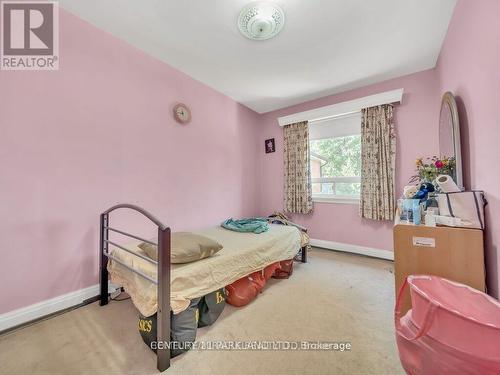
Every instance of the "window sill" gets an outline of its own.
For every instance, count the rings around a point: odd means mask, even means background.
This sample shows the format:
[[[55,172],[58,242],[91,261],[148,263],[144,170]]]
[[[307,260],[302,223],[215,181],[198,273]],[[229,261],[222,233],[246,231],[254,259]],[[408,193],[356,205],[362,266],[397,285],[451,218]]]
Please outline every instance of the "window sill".
[[[341,204],[346,204],[359,205],[360,198],[342,197],[312,197],[313,202],[320,203]]]

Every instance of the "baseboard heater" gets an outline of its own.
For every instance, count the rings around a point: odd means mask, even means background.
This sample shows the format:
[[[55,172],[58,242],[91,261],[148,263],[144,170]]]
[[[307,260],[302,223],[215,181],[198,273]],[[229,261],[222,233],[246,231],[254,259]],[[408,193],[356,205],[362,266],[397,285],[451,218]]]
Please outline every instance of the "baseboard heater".
[[[324,240],[312,239],[311,238],[310,243],[311,246],[325,249],[343,252],[357,254],[387,260],[394,261],[394,252],[389,250],[378,249],[374,248],[355,245],[336,242]]]

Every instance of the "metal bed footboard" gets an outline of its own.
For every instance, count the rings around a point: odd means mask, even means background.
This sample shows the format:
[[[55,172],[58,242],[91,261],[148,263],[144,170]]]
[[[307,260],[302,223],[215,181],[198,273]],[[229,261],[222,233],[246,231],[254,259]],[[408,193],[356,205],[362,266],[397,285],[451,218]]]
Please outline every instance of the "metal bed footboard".
[[[168,343],[170,342],[170,299],[171,241],[170,242],[171,231],[149,212],[137,206],[129,204],[120,204],[114,206],[103,212],[100,216],[100,303],[101,306],[108,304],[108,272],[107,267],[108,259],[115,261],[140,276],[157,285],[158,294],[157,329],[157,342],[163,344],[157,346],[157,367],[159,371],[164,371],[170,367],[170,351]],[[140,237],[109,226],[109,217],[110,213],[118,209],[129,209],[140,213],[153,222],[158,228],[158,239],[157,243],[144,239]],[[144,260],[157,265],[158,271],[158,278],[155,280],[147,275],[125,264],[108,252],[108,245],[115,246]],[[158,262],[121,246],[109,240],[109,232],[111,231],[132,238],[158,246]]]

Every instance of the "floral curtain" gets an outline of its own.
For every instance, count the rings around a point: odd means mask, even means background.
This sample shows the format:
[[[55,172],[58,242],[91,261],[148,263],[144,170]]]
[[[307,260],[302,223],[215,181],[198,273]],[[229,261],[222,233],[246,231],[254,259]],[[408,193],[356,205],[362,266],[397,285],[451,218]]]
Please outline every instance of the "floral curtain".
[[[313,211],[310,165],[309,144],[309,136],[308,121],[296,123],[284,126],[284,210],[288,213],[297,213],[306,214]]]
[[[361,184],[360,205],[360,216],[366,218],[376,220],[393,220],[395,211],[394,179],[395,169],[396,141],[395,136],[392,105],[383,105],[362,110],[361,136],[362,158]]]

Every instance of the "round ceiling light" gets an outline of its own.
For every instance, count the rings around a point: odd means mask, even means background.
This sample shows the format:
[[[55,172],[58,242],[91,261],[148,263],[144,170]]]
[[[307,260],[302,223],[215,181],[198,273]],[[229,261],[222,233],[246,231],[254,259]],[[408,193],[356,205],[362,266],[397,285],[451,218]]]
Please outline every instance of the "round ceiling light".
[[[244,7],[240,13],[238,20],[238,26],[241,33],[246,37],[253,40],[264,40],[269,39],[277,35],[283,28],[285,20],[284,12],[278,5],[268,2],[253,2]]]

